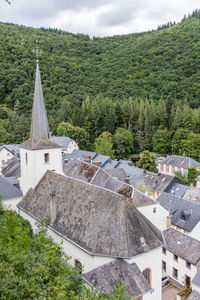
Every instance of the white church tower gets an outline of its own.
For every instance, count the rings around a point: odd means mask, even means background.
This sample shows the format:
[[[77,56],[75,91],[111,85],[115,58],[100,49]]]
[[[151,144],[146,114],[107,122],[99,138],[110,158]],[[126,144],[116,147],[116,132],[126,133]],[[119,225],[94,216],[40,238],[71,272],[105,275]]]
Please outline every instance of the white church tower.
[[[47,170],[51,170],[61,174],[63,174],[62,167],[62,151],[61,146],[54,142],[49,139],[49,129],[47,115],[44,100],[41,81],[39,67],[39,62],[37,58],[37,62],[36,73],[34,95],[32,113],[31,127],[30,132],[30,138],[26,141],[20,146],[21,168],[21,175],[20,186],[24,195],[30,188],[34,188],[44,174]]]

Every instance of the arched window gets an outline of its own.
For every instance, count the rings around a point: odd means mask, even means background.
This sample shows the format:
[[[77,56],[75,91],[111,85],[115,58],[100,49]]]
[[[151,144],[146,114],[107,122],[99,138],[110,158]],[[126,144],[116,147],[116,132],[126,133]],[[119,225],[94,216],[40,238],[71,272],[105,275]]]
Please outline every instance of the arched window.
[[[152,281],[152,272],[150,268],[146,268],[143,272],[144,277],[146,278],[150,287],[151,287]]]

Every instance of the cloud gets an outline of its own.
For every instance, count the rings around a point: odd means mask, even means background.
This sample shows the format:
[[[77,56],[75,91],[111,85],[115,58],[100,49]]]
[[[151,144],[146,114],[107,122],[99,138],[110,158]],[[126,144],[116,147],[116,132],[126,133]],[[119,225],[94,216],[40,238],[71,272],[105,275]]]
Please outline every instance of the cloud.
[[[54,27],[75,33],[82,33],[98,36],[103,36],[144,31],[155,29],[159,26],[170,21],[180,21],[184,15],[199,7],[199,0],[170,0],[166,1],[156,0],[55,0],[11,0],[12,6],[8,5],[4,0],[0,0],[0,21],[20,24],[37,27]]]

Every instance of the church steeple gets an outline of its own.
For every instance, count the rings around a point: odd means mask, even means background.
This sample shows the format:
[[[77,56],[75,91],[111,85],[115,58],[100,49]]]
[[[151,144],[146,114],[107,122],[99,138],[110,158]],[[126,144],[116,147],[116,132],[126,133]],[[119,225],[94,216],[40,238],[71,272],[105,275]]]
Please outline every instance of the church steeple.
[[[34,95],[33,102],[32,115],[30,133],[30,138],[22,144],[21,143],[21,148],[23,148],[33,150],[47,149],[54,148],[61,148],[58,144],[54,142],[49,139],[49,129],[46,109],[44,99],[42,88],[40,73],[39,66],[39,61],[37,57],[36,64],[37,62],[36,71],[35,82]]]
[[[40,75],[39,64],[39,60],[37,59],[36,73],[35,82],[34,97],[33,101],[32,116],[31,124],[30,137],[32,139],[38,139],[49,138],[49,129],[47,115],[44,100]]]
[[[37,61],[35,81],[35,85],[33,103],[32,115],[30,133],[30,138],[26,141],[20,146],[21,173],[20,186],[24,195],[30,188],[34,188],[38,182],[47,170],[51,170],[61,174],[63,173],[62,168],[62,151],[61,146],[54,142],[49,139],[49,129],[46,109],[43,94],[41,81],[40,74],[38,56]]]

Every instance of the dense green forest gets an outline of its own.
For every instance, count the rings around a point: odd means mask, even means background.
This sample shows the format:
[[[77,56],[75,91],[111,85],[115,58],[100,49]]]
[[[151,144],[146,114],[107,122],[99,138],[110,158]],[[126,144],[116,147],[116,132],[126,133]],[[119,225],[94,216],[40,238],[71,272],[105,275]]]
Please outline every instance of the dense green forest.
[[[20,143],[28,137],[33,95],[35,70],[35,58],[32,51],[36,44],[36,39],[42,52],[40,58],[40,66],[43,89],[51,131],[55,134],[70,134],[75,137],[81,148],[94,150],[97,143],[97,138],[105,131],[112,134],[113,152],[116,157],[128,157],[133,153],[137,153],[145,149],[161,153],[187,154],[200,161],[200,105],[200,11],[196,10],[189,17],[185,17],[179,24],[170,23],[160,27],[155,31],[102,38],[92,37],[81,34],[74,34],[55,29],[37,29],[10,24],[0,23],[0,143]],[[119,135],[122,134],[122,129],[132,136],[131,141],[131,147],[120,145]]]
[[[81,272],[80,267],[72,268],[68,262],[69,258],[62,250],[62,246],[55,243],[46,234],[47,228],[44,223],[38,226],[38,232],[34,234],[29,222],[25,220],[15,212],[5,210],[0,203],[0,293],[0,299],[3,300],[39,299],[44,300],[63,299],[86,300],[126,300],[131,299],[125,295],[123,286],[121,282],[116,283],[116,287],[110,295],[101,294],[97,294],[93,291],[85,288]]]

